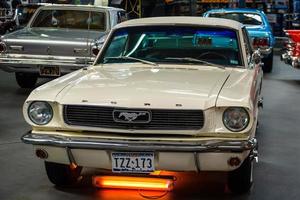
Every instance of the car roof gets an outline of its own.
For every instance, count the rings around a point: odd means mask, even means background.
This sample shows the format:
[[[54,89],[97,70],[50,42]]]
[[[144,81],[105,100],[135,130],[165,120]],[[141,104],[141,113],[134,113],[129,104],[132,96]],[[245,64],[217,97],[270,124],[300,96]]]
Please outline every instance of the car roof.
[[[213,9],[206,12],[206,13],[225,12],[231,12],[246,13],[244,12],[251,13],[263,13],[263,11],[257,9],[245,8],[223,8],[221,9]]]
[[[164,25],[195,25],[212,26],[216,26],[234,29],[237,30],[241,29],[244,25],[236,21],[227,19],[217,18],[192,17],[150,17],[148,18],[144,18],[129,20],[121,23],[115,26],[115,28],[120,28],[128,26],[133,26]]]
[[[100,8],[108,10],[120,10],[120,11],[122,10],[123,12],[123,9],[119,8],[105,6],[91,5],[82,5],[66,4],[51,4],[47,3],[43,6],[48,7],[59,7],[74,8]]]

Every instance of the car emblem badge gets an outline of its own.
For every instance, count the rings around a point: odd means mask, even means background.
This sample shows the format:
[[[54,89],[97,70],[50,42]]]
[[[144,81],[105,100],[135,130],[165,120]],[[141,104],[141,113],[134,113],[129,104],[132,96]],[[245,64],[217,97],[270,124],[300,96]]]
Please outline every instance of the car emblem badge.
[[[151,120],[151,113],[148,111],[139,111],[121,110],[114,110],[113,113],[113,118],[115,122],[124,123],[149,123]]]

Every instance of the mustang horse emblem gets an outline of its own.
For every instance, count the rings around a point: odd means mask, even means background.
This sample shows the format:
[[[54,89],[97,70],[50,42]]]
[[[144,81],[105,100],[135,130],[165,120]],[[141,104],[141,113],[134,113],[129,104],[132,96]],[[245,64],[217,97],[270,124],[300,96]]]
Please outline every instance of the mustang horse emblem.
[[[138,118],[139,116],[143,116],[146,115],[146,112],[134,113],[133,111],[132,113],[126,112],[121,112],[118,117],[120,119],[122,117],[124,117],[126,121],[131,122]]]

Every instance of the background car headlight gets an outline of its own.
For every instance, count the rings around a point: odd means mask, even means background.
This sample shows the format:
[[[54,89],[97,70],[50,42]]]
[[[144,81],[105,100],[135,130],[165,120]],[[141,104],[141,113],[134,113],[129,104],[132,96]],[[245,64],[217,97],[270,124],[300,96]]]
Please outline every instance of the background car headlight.
[[[230,130],[230,131],[237,132],[244,130],[248,125],[250,120],[249,115],[246,109],[239,107],[230,107],[226,109],[223,114],[223,122],[226,128]]]
[[[48,124],[51,120],[53,116],[53,112],[52,108],[49,103],[40,101],[35,101],[37,102],[32,102],[28,108],[28,115],[29,117],[32,122],[38,125],[44,125]]]

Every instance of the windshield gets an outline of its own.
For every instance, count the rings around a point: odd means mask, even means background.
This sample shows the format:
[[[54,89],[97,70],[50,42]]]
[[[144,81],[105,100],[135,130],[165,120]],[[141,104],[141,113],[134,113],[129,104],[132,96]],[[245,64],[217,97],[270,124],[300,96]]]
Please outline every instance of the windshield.
[[[234,20],[246,25],[262,25],[262,19],[260,15],[259,14],[251,13],[235,13],[231,12],[229,13],[210,13],[209,16],[210,17],[222,18]]]
[[[47,28],[52,27],[57,28],[80,29],[88,29],[100,31],[105,31],[106,27],[105,26],[106,21],[105,20],[105,13],[99,12],[88,11],[74,10],[41,10],[36,17],[34,22],[32,23],[32,27],[36,27]]]
[[[230,29],[203,27],[200,27],[159,26],[161,27],[146,26],[148,27],[129,27],[116,30],[110,39],[109,43],[105,48],[96,63],[106,63],[137,62],[137,59],[157,63],[187,63],[200,65],[215,64],[226,66],[237,66],[241,65],[237,35],[235,31]],[[130,57],[130,59],[124,59],[124,57]],[[123,59],[115,59],[119,57]],[[131,58],[137,58],[135,60]]]

